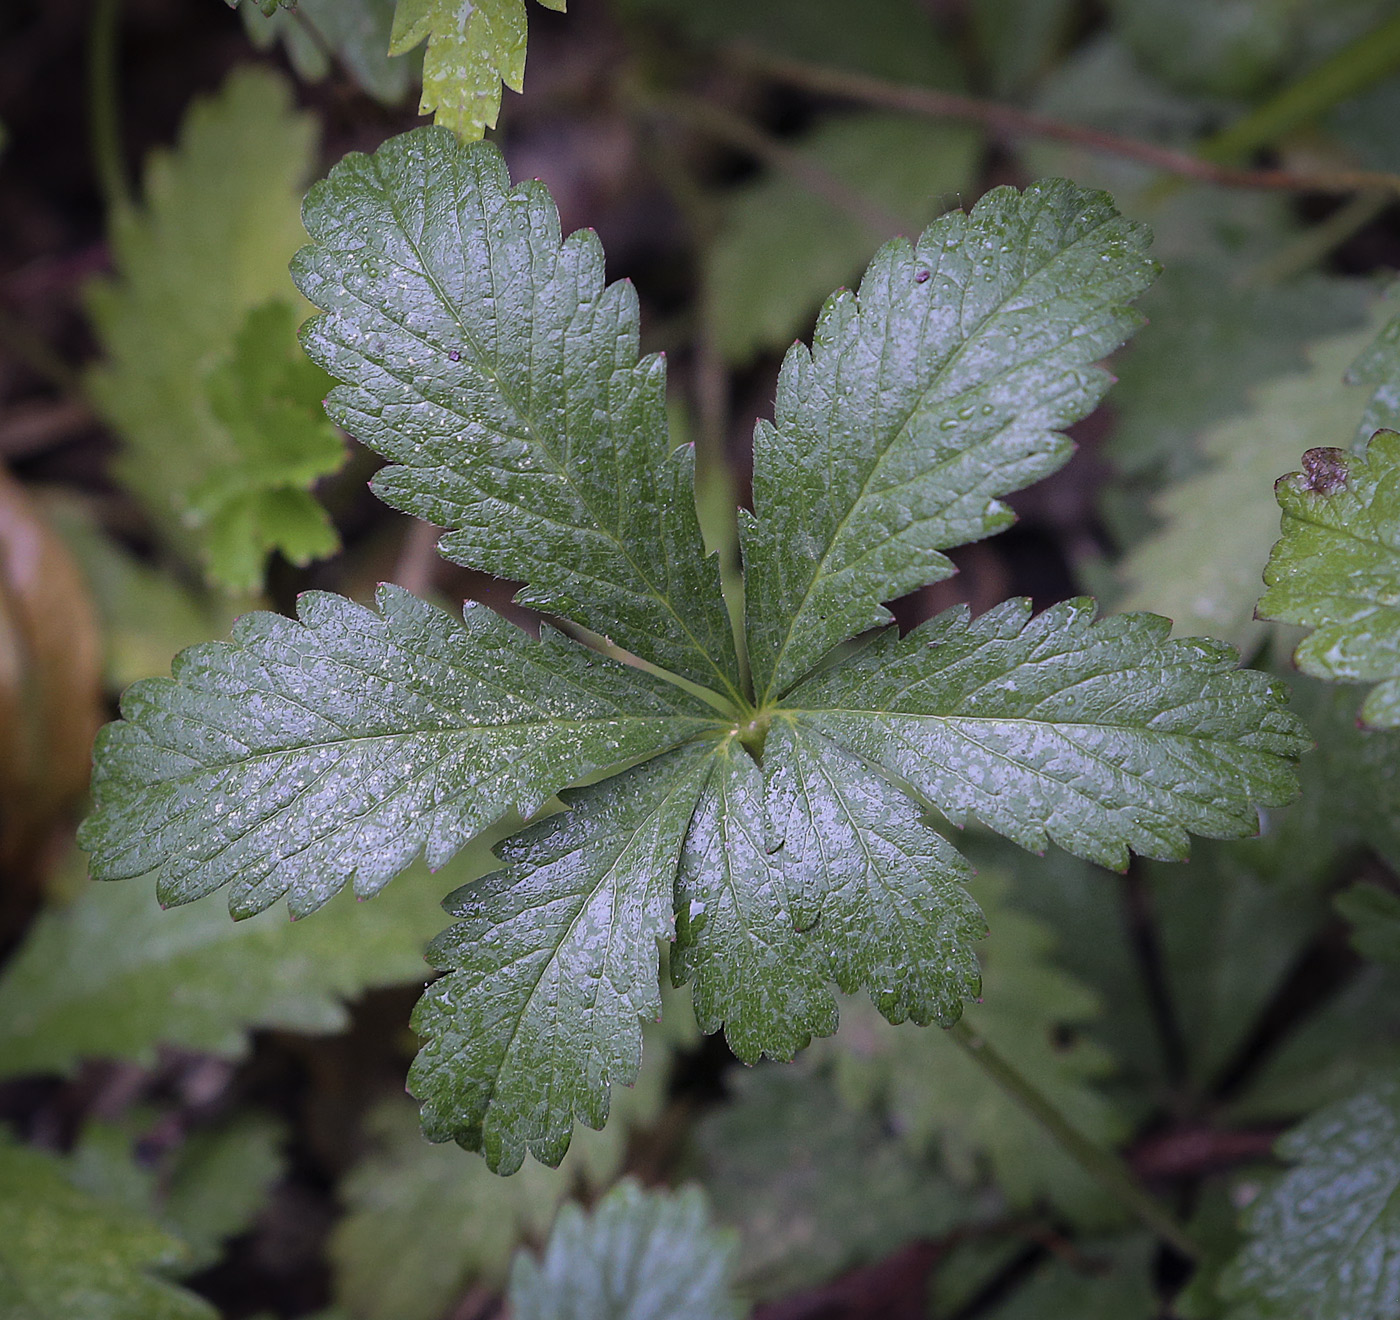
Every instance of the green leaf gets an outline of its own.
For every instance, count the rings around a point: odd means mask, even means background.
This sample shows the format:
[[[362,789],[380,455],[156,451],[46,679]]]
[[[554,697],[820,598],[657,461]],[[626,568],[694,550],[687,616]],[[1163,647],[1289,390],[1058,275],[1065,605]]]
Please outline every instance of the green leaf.
[[[1303,470],[1280,478],[1275,490],[1283,515],[1281,536],[1270,557],[1263,577],[1268,587],[1257,608],[1261,617],[1305,625],[1315,630],[1294,650],[1294,661],[1303,672],[1323,678],[1352,682],[1376,682],[1361,707],[1361,720],[1372,728],[1400,728],[1400,562],[1400,434],[1379,430],[1363,453],[1351,454],[1336,448],[1312,448],[1303,455]]]
[[[887,1121],[920,1156],[935,1151],[948,1175],[961,1186],[976,1187],[988,1169],[1011,1207],[1024,1208],[1047,1196],[1063,1211],[1086,1223],[1111,1222],[1114,1212],[1100,1190],[1021,1107],[944,1032],[886,1025],[861,1000],[844,1003],[842,1030],[820,1049],[834,1061],[838,1083],[848,1103],[885,1111]],[[1113,1059],[1084,1035],[1100,1014],[1097,996],[1053,962],[1054,936],[1045,924],[1005,905],[1007,874],[985,869],[969,887],[988,915],[991,933],[981,953],[984,974],[982,1002],[967,1007],[966,1024],[1015,1065],[1079,1131],[1109,1146],[1126,1135],[1127,1123],[1094,1085],[1113,1071]]]
[[[181,1244],[147,1219],[83,1193],[68,1180],[64,1163],[52,1154],[17,1146],[0,1134],[0,1311],[10,1320],[214,1320],[216,1313],[208,1303],[159,1276],[180,1268],[187,1258]]]
[[[1170,263],[1141,305],[1150,321],[1114,367],[1119,379],[1113,393],[1114,429],[1109,451],[1119,471],[1135,476],[1156,468],[1178,478],[1199,470],[1201,434],[1232,416],[1250,412],[1252,391],[1271,378],[1306,372],[1305,350],[1309,342],[1350,329],[1361,320],[1373,289],[1367,281],[1313,275],[1285,285],[1238,281],[1238,254]],[[1204,444],[1211,460],[1228,459],[1236,447],[1207,435]],[[1229,285],[1229,297],[1221,297],[1222,285]]]
[[[659,1018],[658,941],[671,939],[673,896],[681,846],[711,765],[707,748],[690,746],[564,797],[569,808],[497,847],[507,867],[455,893],[444,904],[459,921],[435,941],[428,954],[433,966],[450,973],[429,987],[414,1014],[414,1029],[429,1039],[410,1073],[410,1090],[422,1101],[427,1137],[482,1151],[492,1171],[509,1174],[520,1167],[527,1149],[545,1164],[557,1165],[568,1148],[574,1119],[600,1129],[608,1117],[610,1084],[634,1082],[641,1057],[641,1018]]]
[[[1052,841],[1074,854],[1122,870],[1129,850],[1169,861],[1186,856],[1189,831],[1223,839],[1257,832],[1255,801],[1281,805],[1297,793],[1290,762],[1308,746],[1302,726],[1283,709],[1287,690],[1262,674],[1236,670],[1234,650],[1206,639],[1168,640],[1169,621],[1148,614],[1120,615],[1095,622],[1093,602],[1081,597],[1031,617],[1029,601],[1009,601],[973,621],[965,607],[951,608],[902,639],[891,629],[852,659],[810,680],[791,695],[791,717],[902,781],[957,825],[973,818],[1032,851]]]
[[[1139,324],[1125,304],[1145,288],[1155,268],[1144,252],[1146,232],[1119,217],[1106,197],[1057,181],[1033,185],[1023,194],[1002,187],[985,195],[969,214],[953,213],[935,222],[914,245],[895,239],[878,253],[856,295],[842,292],[827,300],[810,351],[798,344],[787,354],[779,382],[774,424],[759,423],[754,440],[754,513],[741,522],[746,571],[747,625],[756,688],[763,699],[786,690],[833,647],[858,632],[890,620],[881,603],[952,574],[953,565],[940,551],[985,537],[1007,526],[1013,514],[997,497],[1024,487],[1063,466],[1074,446],[1058,430],[1090,412],[1111,381],[1097,363]]]
[[[831,288],[857,276],[876,243],[863,221],[811,192],[789,175],[775,172],[726,195],[723,221],[709,249],[703,286],[706,314],[712,323],[720,351],[733,362],[744,363],[761,351],[785,348],[806,329]],[[802,156],[860,196],[900,218],[909,217],[911,231],[924,224],[970,187],[980,142],[968,128],[884,114],[845,115],[817,128],[795,148]]]
[[[349,882],[359,897],[370,897],[424,850],[433,868],[512,807],[528,818],[559,788],[640,755],[653,755],[687,739],[711,723],[709,708],[674,686],[606,659],[547,630],[539,642],[483,607],[468,608],[462,621],[387,584],[379,590],[379,614],[335,596],[309,592],[298,598],[299,623],[265,612],[241,619],[230,642],[191,648],[176,659],[173,679],[141,682],[125,693],[122,720],[100,735],[93,788],[98,808],[80,831],[96,879],[122,879],[153,873],[163,903],[187,902],[230,883],[230,911],[246,917],[287,894],[293,915],[309,913]]]
[[[709,775],[686,837],[675,894],[676,942],[670,960],[674,984],[691,983],[695,1016],[702,1030],[711,1034],[723,1025],[728,1045],[740,1059],[752,1064],[762,1055],[789,1061],[813,1038],[836,1030],[837,1009],[819,947],[796,926],[794,909],[775,856],[762,772],[736,738],[727,738],[714,747]]]
[[[973,870],[951,845],[929,825],[909,798],[818,730],[781,718],[769,734],[763,753],[772,830],[783,846],[774,855],[794,923],[825,954],[830,976],[849,994],[865,988],[887,1020],[949,1025],[961,1015],[964,999],[976,998],[981,982],[972,943],[985,933],[985,922],[964,887]]]
[[[425,1143],[414,1106],[402,1101],[383,1105],[370,1116],[371,1152],[342,1183],[339,1192],[348,1209],[333,1231],[330,1252],[335,1269],[335,1295],[355,1320],[440,1320],[470,1283],[496,1288],[505,1282],[511,1254],[522,1240],[544,1238],[556,1209],[574,1187],[601,1189],[618,1173],[631,1132],[654,1121],[663,1107],[673,1054],[659,1028],[647,1028],[642,1067],[635,1086],[614,1090],[608,1128],[577,1132],[558,1170],[530,1161],[508,1180],[494,1176],[482,1160],[465,1160],[458,1149]]]
[[[732,1234],[712,1228],[703,1194],[693,1186],[678,1193],[646,1192],[630,1180],[617,1185],[587,1217],[575,1204],[562,1209],[540,1262],[525,1253],[518,1256],[512,1271],[508,1300],[514,1320],[738,1320],[747,1312],[732,1295],[729,1279],[736,1243]]]
[[[1145,1236],[1076,1245],[1073,1262],[1062,1256],[1049,1257],[1006,1302],[985,1313],[988,1320],[1154,1320],[1161,1312],[1153,1277],[1157,1245],[1152,1238]]]
[[[1335,906],[1338,913],[1352,925],[1351,944],[1362,956],[1400,969],[1400,896],[1375,884],[1358,883],[1336,897]]]
[[[1372,400],[1345,385],[1346,367],[1373,338],[1384,305],[1377,305],[1368,329],[1323,340],[1309,348],[1310,369],[1259,386],[1249,411],[1210,429],[1200,438],[1201,453],[1212,465],[1195,477],[1170,487],[1153,508],[1166,524],[1156,535],[1138,545],[1120,567],[1126,590],[1120,606],[1127,609],[1151,608],[1173,619],[1179,634],[1207,633],[1238,645],[1246,654],[1256,648],[1269,630],[1253,618],[1261,567],[1277,534],[1277,506],[1269,494],[1274,480],[1320,439],[1352,435],[1363,411],[1383,401],[1379,393]]]
[[[299,562],[335,549],[335,534],[307,490],[316,477],[334,469],[344,457],[342,445],[317,408],[328,381],[302,357],[295,340],[295,294],[285,267],[304,237],[299,217],[300,187],[316,155],[314,119],[295,113],[286,81],[268,71],[249,67],[235,72],[215,99],[196,103],[186,120],[175,152],[154,154],[147,169],[145,209],[119,219],[110,238],[117,275],[92,287],[89,306],[106,358],[86,382],[99,412],[123,439],[115,473],[147,510],[166,544],[225,588],[242,591],[259,583],[268,550],[280,549]]]
[[[264,562],[274,549],[299,566],[334,553],[340,542],[325,512],[307,491],[317,478],[338,470],[345,458],[344,442],[336,428],[323,416],[321,402],[330,384],[328,376],[307,359],[295,340],[297,315],[288,302],[274,301],[251,310],[233,342],[232,357],[209,374],[207,394],[211,412],[226,431],[234,450],[223,463],[211,464],[206,476],[189,492],[189,519],[204,530],[211,576],[232,589],[253,592],[261,585]]]
[[[86,885],[74,903],[42,914],[0,978],[0,1076],[74,1071],[82,1057],[103,1057],[153,1063],[159,1044],[232,1056],[244,1054],[250,1029],[269,1028],[318,1033],[340,1031],[348,1021],[342,1002],[376,986],[422,982],[424,946],[442,926],[438,887],[415,873],[368,906],[340,897],[308,923],[289,923],[284,912],[268,912],[246,922],[232,923],[220,905],[197,904],[163,912],[147,887],[139,885]],[[485,848],[474,848],[453,863],[453,876],[485,870]]]
[[[490,144],[463,145],[443,130],[421,129],[391,140],[372,157],[350,154],[308,195],[304,217],[315,244],[299,253],[293,271],[306,296],[328,312],[303,332],[308,353],[344,383],[332,392],[327,409],[352,434],[394,462],[376,477],[373,489],[391,505],[450,529],[439,547],[454,562],[530,583],[516,599],[577,621],[676,674],[738,696],[737,662],[715,561],[704,558],[691,485],[691,457],[667,456],[664,362],[654,356],[638,361],[638,306],[630,284],[603,285],[603,252],[592,232],[574,234],[560,246],[558,215],[544,187],[535,181],[512,189],[500,153]]]
[[[1278,1142],[1278,1156],[1296,1163],[1247,1213],[1247,1243],[1222,1276],[1218,1286],[1231,1320],[1349,1320],[1400,1313],[1400,1074],[1381,1076],[1359,1093],[1321,1110]]]
[[[421,59],[414,56],[395,58],[388,55],[396,0],[298,0],[293,14],[285,11],[263,14],[257,6],[245,3],[241,8],[247,32],[256,46],[265,50],[280,38],[300,79],[319,82],[330,74],[332,58],[344,67],[362,89],[386,106],[402,103],[412,85],[421,78]]]
[[[695,1130],[703,1181],[719,1220],[738,1229],[740,1244],[736,1275],[745,1293],[762,1300],[815,1286],[850,1269],[882,1259],[910,1240],[939,1237],[971,1216],[968,1197],[924,1161],[918,1159],[872,1114],[843,1105],[824,1072],[798,1065],[787,1069],[769,1065],[732,1077],[729,1101],[713,1109]]]
[[[435,113],[435,123],[457,131],[464,139],[480,138],[485,128],[495,126],[499,112],[502,82],[516,92],[523,91],[527,30],[525,0],[397,0],[389,48],[390,56],[405,54],[424,41],[428,43],[423,65],[423,88],[419,113]],[[563,12],[566,0],[539,0],[546,8]]]
[[[153,1163],[141,1144],[161,1119],[139,1111],[128,1115],[122,1124],[90,1123],[82,1133],[68,1164],[68,1179],[81,1190],[122,1207],[134,1216],[150,1218],[179,1239],[190,1250],[179,1271],[189,1275],[217,1263],[224,1240],[248,1230],[267,1202],[271,1188],[281,1178],[284,1163],[280,1150],[287,1136],[282,1124],[264,1116],[246,1113],[222,1127],[198,1131]]]

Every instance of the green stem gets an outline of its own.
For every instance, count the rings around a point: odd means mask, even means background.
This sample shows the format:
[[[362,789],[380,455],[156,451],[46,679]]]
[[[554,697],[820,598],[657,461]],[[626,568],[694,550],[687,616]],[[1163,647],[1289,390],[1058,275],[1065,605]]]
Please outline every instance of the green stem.
[[[1400,13],[1361,36],[1237,122],[1205,141],[1199,149],[1201,157],[1223,164],[1235,164],[1247,158],[1254,150],[1271,144],[1298,127],[1316,120],[1327,110],[1376,83],[1400,67]]]
[[[127,179],[121,151],[120,104],[117,90],[118,40],[121,0],[96,0],[88,44],[89,114],[91,145],[98,181],[110,214],[114,218],[134,210],[134,198]]]
[[[1186,1234],[1173,1216],[1140,1186],[1129,1169],[1118,1157],[1081,1134],[1042,1092],[986,1041],[962,1021],[952,1028],[950,1034],[996,1083],[1009,1093],[1101,1187],[1163,1240],[1189,1259],[1200,1259],[1201,1248]]]
[[[1325,219],[1308,229],[1249,273],[1244,282],[1253,285],[1282,283],[1312,268],[1324,260],[1337,248],[1391,207],[1395,199],[1388,193],[1367,192],[1356,195]]]

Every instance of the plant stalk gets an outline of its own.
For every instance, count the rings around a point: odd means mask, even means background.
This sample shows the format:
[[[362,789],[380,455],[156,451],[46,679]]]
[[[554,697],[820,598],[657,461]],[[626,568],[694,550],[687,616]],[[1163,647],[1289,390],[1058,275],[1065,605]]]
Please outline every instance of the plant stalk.
[[[1189,1259],[1196,1260],[1202,1256],[1201,1248],[1188,1236],[1172,1215],[1141,1187],[1128,1168],[1118,1157],[1083,1135],[1063,1115],[1054,1104],[983,1037],[973,1031],[964,1020],[951,1028],[950,1034],[993,1080],[1009,1093],[1101,1187],[1159,1237]]]

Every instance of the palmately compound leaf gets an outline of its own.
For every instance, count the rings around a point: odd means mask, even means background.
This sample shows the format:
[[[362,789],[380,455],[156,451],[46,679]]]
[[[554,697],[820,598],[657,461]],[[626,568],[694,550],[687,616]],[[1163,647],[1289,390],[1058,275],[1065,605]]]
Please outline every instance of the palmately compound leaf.
[[[303,331],[308,353],[343,384],[331,392],[327,409],[350,433],[394,463],[375,478],[374,489],[387,503],[449,529],[439,548],[453,561],[527,583],[518,600],[576,621],[664,668],[733,697],[739,694],[734,646],[716,561],[704,557],[692,490],[690,456],[668,453],[664,362],[656,356],[638,360],[638,303],[631,284],[604,285],[603,251],[591,230],[560,241],[558,211],[538,181],[512,188],[499,150],[487,143],[462,144],[444,129],[420,129],[393,139],[372,156],[351,154],[309,192],[304,215],[314,244],[300,252],[292,270],[305,295],[327,312]]]
[[[0,1313],[10,1320],[215,1320],[216,1312],[206,1301],[160,1276],[183,1267],[189,1256],[181,1243],[149,1220],[81,1191],[70,1182],[64,1162],[52,1154],[16,1145],[0,1132]]]
[[[1377,1078],[1359,1092],[1319,1111],[1279,1141],[1276,1153],[1297,1164],[1251,1207],[1246,1218],[1247,1242],[1216,1285],[1221,1299],[1229,1304],[1227,1320],[1375,1320],[1400,1313],[1400,1075],[1390,1073]]]
[[[184,123],[176,150],[154,154],[148,166],[143,209],[116,219],[111,239],[116,276],[92,287],[89,303],[106,359],[87,379],[97,409],[123,440],[115,473],[149,513],[164,543],[225,588],[241,591],[259,585],[268,551],[281,550],[299,563],[335,548],[336,536],[308,490],[314,479],[339,465],[344,448],[318,407],[329,381],[305,359],[295,340],[298,298],[285,266],[305,237],[299,218],[299,195],[316,155],[313,120],[294,112],[288,83],[270,71],[249,67],[235,72],[215,99],[197,103]]]
[[[1096,362],[1124,341],[1141,320],[1125,305],[1148,285],[1156,268],[1145,252],[1147,232],[1116,213],[1107,197],[1055,180],[1025,190],[994,189],[968,213],[952,212],[929,227],[915,245],[897,239],[880,250],[856,293],[838,292],[824,306],[811,349],[794,344],[782,366],[773,424],[759,423],[754,438],[754,514],[742,521],[749,647],[759,700],[784,692],[831,648],[864,629],[890,621],[882,603],[954,572],[942,551],[993,534],[1013,521],[1000,499],[1062,467],[1074,448],[1060,431],[1096,405],[1112,380]]]
[[[293,914],[312,912],[348,882],[360,897],[372,895],[423,851],[434,868],[513,806],[528,818],[558,789],[596,772],[683,742],[712,721],[710,708],[668,683],[611,661],[548,631],[539,642],[484,608],[468,608],[463,621],[388,585],[379,592],[380,613],[323,593],[305,593],[298,602],[299,622],[261,612],[241,619],[230,642],[193,647],[176,659],[173,679],[138,682],[123,698],[124,719],[102,732],[93,786],[97,807],[80,834],[96,879],[121,879],[153,873],[163,903],[188,902],[229,883],[231,912],[247,916],[287,893]]]
[[[389,50],[390,55],[402,55],[426,40],[420,113],[435,113],[436,123],[457,131],[464,139],[480,138],[486,127],[494,127],[499,113],[502,82],[516,92],[522,91],[526,56],[527,24],[525,0],[397,0]],[[562,12],[567,0],[538,0],[547,8]]]
[[[1313,448],[1303,454],[1303,470],[1283,477],[1275,484],[1278,502],[1283,511],[1281,536],[1270,557],[1264,575],[1268,589],[1258,603],[1259,616],[1314,628],[1293,654],[1301,671],[1325,679],[1376,683],[1361,706],[1361,719],[1376,728],[1400,728],[1400,534],[1400,433],[1379,430],[1364,451],[1353,455],[1336,448]]]
[[[798,926],[776,857],[761,770],[736,738],[727,738],[714,747],[708,778],[686,839],[676,886],[676,943],[671,958],[673,981],[691,985],[696,1018],[702,1030],[714,1033],[722,1024],[731,1050],[749,1064],[763,1055],[788,1061],[815,1036],[829,1035],[836,1027],[837,1009],[819,947]]]
[[[633,1084],[641,1055],[641,1020],[660,1017],[659,942],[672,938],[675,878],[681,847],[710,768],[710,753],[703,745],[687,747],[564,797],[570,809],[535,825],[497,848],[507,867],[456,892],[445,905],[459,921],[432,944],[428,961],[450,974],[430,985],[414,1014],[414,1028],[429,1039],[410,1072],[409,1087],[424,1103],[424,1130],[431,1140],[454,1139],[484,1154],[491,1169],[508,1174],[520,1166],[527,1148],[543,1163],[557,1165],[568,1147],[575,1118],[599,1129],[608,1117],[610,1083]]]
[[[629,1179],[616,1186],[587,1216],[575,1204],[563,1208],[540,1261],[522,1252],[513,1267],[508,1299],[514,1320],[739,1320],[747,1312],[731,1292],[729,1279],[737,1243],[733,1233],[713,1228],[703,1194],[694,1186],[675,1193],[645,1191]]]
[[[122,1059],[151,1065],[161,1044],[237,1058],[247,1050],[250,1030],[268,1028],[313,1033],[342,1031],[349,1020],[343,1001],[374,987],[422,982],[424,947],[441,928],[440,884],[414,873],[369,904],[357,904],[348,893],[333,900],[312,922],[292,924],[281,909],[232,923],[220,904],[191,904],[163,912],[148,886],[132,884],[87,885],[69,905],[43,912],[0,976],[0,1077],[39,1073],[72,1074],[84,1058]],[[454,858],[444,879],[462,881],[485,870],[490,851],[478,843]]]
[[[791,694],[789,716],[908,785],[957,825],[975,819],[1027,848],[1041,851],[1049,840],[1080,857],[1124,870],[1130,849],[1148,857],[1177,861],[1188,854],[1188,831],[1222,839],[1257,833],[1256,803],[1282,805],[1297,792],[1291,759],[1310,746],[1300,723],[1285,710],[1286,688],[1261,673],[1237,670],[1234,649],[1205,639],[1168,640],[1169,621],[1147,614],[1112,616],[1095,622],[1093,601],[1077,598],[1032,617],[1029,601],[1011,600],[972,621],[965,607],[949,609],[900,640],[893,629],[845,663],[814,677]]]
[[[847,994],[864,988],[889,1021],[951,1024],[961,1015],[963,1000],[977,997],[981,982],[972,944],[985,934],[985,921],[964,887],[973,870],[950,843],[929,826],[918,806],[868,765],[806,723],[780,718],[769,733],[764,752],[771,826],[782,847],[773,855],[796,927],[824,952],[830,975]]]

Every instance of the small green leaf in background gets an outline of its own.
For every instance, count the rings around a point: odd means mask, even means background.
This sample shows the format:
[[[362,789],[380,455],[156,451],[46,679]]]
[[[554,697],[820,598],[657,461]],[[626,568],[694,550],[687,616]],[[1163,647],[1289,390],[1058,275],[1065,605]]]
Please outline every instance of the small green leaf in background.
[[[70,1182],[66,1162],[51,1154],[15,1145],[0,1131],[0,1312],[9,1320],[191,1320],[215,1320],[216,1312],[206,1301],[160,1277],[183,1269],[191,1259],[185,1246],[147,1218],[82,1191]]]
[[[1337,912],[1352,925],[1351,944],[1363,957],[1400,969],[1400,895],[1371,883],[1355,884],[1334,899]]]
[[[1349,442],[1364,411],[1378,401],[1345,384],[1347,368],[1373,341],[1390,308],[1378,303],[1368,329],[1329,338],[1310,346],[1310,369],[1271,380],[1257,388],[1249,410],[1208,429],[1200,439],[1200,452],[1211,464],[1204,471],[1167,489],[1153,507],[1165,524],[1155,535],[1139,543],[1119,567],[1127,590],[1118,604],[1125,609],[1150,608],[1171,618],[1179,635],[1206,633],[1230,642],[1249,655],[1270,631],[1254,618],[1261,568],[1277,535],[1277,506],[1270,492],[1277,477],[1296,463],[1303,451],[1323,441]]]
[[[1312,448],[1303,455],[1303,470],[1280,478],[1275,492],[1283,512],[1282,531],[1264,572],[1267,589],[1257,606],[1260,617],[1307,626],[1315,630],[1295,649],[1294,661],[1304,673],[1333,680],[1376,683],[1361,706],[1361,719],[1372,728],[1400,728],[1400,534],[1400,433],[1379,430],[1363,452],[1351,454],[1336,448]]]
[[[1156,1320],[1161,1311],[1154,1278],[1154,1267],[1157,1245],[1149,1236],[1075,1243],[1073,1261],[1054,1256],[1042,1262],[1005,1302],[983,1313],[987,1320]]]
[[[330,1248],[337,1300],[353,1320],[439,1320],[470,1283],[499,1287],[506,1279],[512,1253],[523,1240],[543,1240],[558,1206],[574,1188],[594,1191],[605,1187],[621,1168],[629,1136],[655,1121],[664,1106],[674,1050],[660,1027],[647,1026],[641,1071],[634,1086],[614,1086],[609,1123],[603,1130],[580,1129],[557,1170],[529,1160],[511,1179],[496,1177],[482,1160],[465,1159],[457,1148],[429,1144],[422,1135],[415,1107],[404,1100],[387,1103],[370,1115],[371,1151],[340,1186],[348,1211],[333,1232]],[[668,1020],[683,1018],[684,1003],[669,995]]]
[[[420,983],[428,973],[422,954],[429,939],[441,929],[440,886],[419,870],[371,904],[357,904],[346,894],[305,922],[289,923],[284,912],[271,912],[235,924],[220,904],[196,904],[163,911],[146,885],[86,883],[73,903],[43,913],[0,977],[0,1076],[73,1071],[83,1057],[101,1057],[151,1063],[161,1043],[237,1057],[245,1052],[250,1029],[271,1027],[308,1032],[338,1032],[348,1021],[343,1001],[375,986]],[[488,849],[480,845],[459,856],[445,878],[464,880],[490,866]]]
[[[567,1205],[561,1212],[540,1260],[525,1252],[518,1256],[511,1273],[509,1303],[514,1320],[740,1320],[748,1311],[733,1295],[730,1284],[731,1261],[737,1245],[732,1234],[712,1227],[703,1194],[692,1186],[677,1193],[644,1191],[630,1179],[616,1186],[587,1216],[577,1205]]]
[[[298,567],[335,552],[340,542],[327,514],[308,491],[316,479],[336,471],[345,460],[345,444],[335,426],[325,418],[321,403],[331,385],[330,377],[308,360],[296,340],[297,315],[289,302],[273,301],[251,310],[232,342],[232,356],[211,372],[206,385],[210,409],[229,437],[233,449],[223,463],[211,463],[206,475],[190,492],[189,519],[205,536],[210,572],[215,579],[237,591],[253,592],[261,585],[266,557],[276,549]]]
[[[434,113],[436,123],[456,131],[464,139],[480,138],[486,127],[494,127],[499,114],[502,82],[516,92],[522,92],[526,57],[527,21],[525,0],[397,0],[389,46],[390,56],[403,55],[426,40],[420,114]],[[562,13],[567,0],[538,0],[545,7]]]
[[[818,1285],[850,1269],[882,1259],[913,1239],[939,1237],[987,1208],[941,1174],[933,1162],[916,1156],[875,1114],[843,1104],[825,1070],[800,1063],[791,1067],[764,1065],[752,1072],[731,1072],[729,1101],[711,1112],[696,1129],[700,1176],[720,1221],[736,1228],[741,1243],[735,1275],[746,1293],[762,1300]]]
[[[989,1170],[1012,1208],[1023,1208],[1046,1196],[1064,1212],[1086,1223],[1112,1222],[1114,1210],[1101,1191],[1025,1111],[944,1032],[886,1025],[862,999],[843,1003],[841,1031],[819,1047],[822,1056],[833,1059],[838,1086],[849,1104],[887,1110],[890,1122],[916,1153],[934,1152],[957,1185],[978,1187]],[[1114,1071],[1114,1060],[1086,1035],[1101,1010],[1094,993],[1058,967],[1053,960],[1054,935],[1044,923],[1004,904],[1007,876],[985,869],[968,886],[987,915],[991,933],[979,953],[984,968],[983,1001],[966,1008],[965,1022],[1006,1057],[1085,1135],[1108,1146],[1125,1136],[1127,1124],[1096,1085]]]
[[[1361,1091],[1314,1114],[1278,1142],[1277,1155],[1295,1164],[1246,1212],[1246,1244],[1220,1277],[1217,1287],[1229,1320],[1370,1320],[1400,1314],[1400,1074],[1380,1075]]]
[[[133,1215],[150,1217],[182,1241],[190,1250],[180,1273],[191,1274],[217,1263],[225,1240],[248,1230],[267,1203],[272,1188],[282,1175],[284,1164],[280,1149],[287,1137],[283,1124],[257,1113],[244,1113],[224,1125],[194,1132],[153,1166],[137,1160],[138,1145],[144,1126],[141,1111],[134,1111],[120,1124],[91,1123],[84,1129],[69,1162],[69,1179],[79,1188],[106,1201],[122,1205]]]
[[[298,0],[293,13],[282,10],[265,15],[256,4],[243,3],[240,8],[248,34],[256,46],[266,49],[280,38],[299,78],[318,82],[330,74],[332,59],[342,65],[364,91],[385,105],[398,105],[421,77],[421,56],[391,57],[388,53],[396,0]]]
[[[879,240],[861,220],[811,192],[790,175],[775,172],[724,195],[723,221],[708,251],[703,287],[706,312],[722,354],[742,365],[760,351],[785,350],[795,337],[809,330],[814,315],[832,288],[857,278]],[[799,154],[857,194],[903,220],[916,232],[970,189],[980,141],[974,129],[890,115],[857,114],[840,117],[818,127],[795,147]]]
[[[174,151],[154,153],[148,166],[143,210],[115,217],[111,239],[115,274],[90,289],[90,309],[106,358],[87,378],[98,411],[123,440],[115,474],[147,511],[166,546],[230,591],[257,585],[269,549],[282,550],[301,563],[337,544],[323,512],[306,492],[316,477],[332,470],[342,453],[315,406],[327,383],[304,359],[295,339],[296,295],[285,267],[305,236],[300,223],[300,190],[315,161],[315,120],[294,111],[289,85],[272,71],[252,67],[236,69],[216,98],[194,103]],[[219,491],[230,480],[239,499],[221,511]],[[270,389],[274,398],[266,403],[247,394]]]

